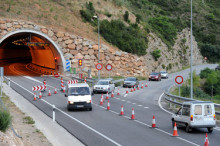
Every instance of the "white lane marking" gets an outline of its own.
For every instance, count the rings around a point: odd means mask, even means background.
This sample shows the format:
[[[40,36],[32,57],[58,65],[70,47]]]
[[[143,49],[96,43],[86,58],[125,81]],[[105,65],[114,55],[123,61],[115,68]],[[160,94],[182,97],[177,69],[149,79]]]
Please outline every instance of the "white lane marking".
[[[135,105],[137,103],[131,103]]]
[[[115,98],[115,99],[120,100],[119,98]]]
[[[125,97],[129,94],[125,94],[124,97]]]
[[[176,137],[179,139],[191,144],[196,146],[200,146],[197,144],[192,142],[180,137]],[[161,129],[157,128],[154,128],[157,130],[170,136],[172,136],[172,134],[165,131]],[[132,120],[134,121],[141,124],[146,126],[151,127],[151,126],[147,124],[137,120]],[[132,119],[131,118],[127,116],[122,116],[128,119]],[[112,112],[119,115],[120,114],[111,110],[110,111]],[[100,107],[104,109],[107,109],[103,107],[98,105],[98,107]]]
[[[56,108],[56,109],[70,118],[77,122],[86,127],[92,131],[103,137],[116,145],[121,146],[120,144],[113,140],[101,133],[89,126],[75,118],[71,116],[62,110],[58,108]],[[11,82],[12,82],[26,91],[34,95],[34,94],[22,86],[11,80]],[[51,106],[53,105],[43,99],[40,99],[43,101]]]
[[[173,113],[168,111],[162,107],[161,102],[160,104],[161,100],[161,99],[164,94],[165,93],[162,93],[159,98],[158,103],[159,107],[166,112],[172,115]]]
[[[120,101],[124,101],[126,100],[122,100]]]
[[[44,83],[40,81],[29,76],[22,76],[30,80],[43,84]],[[56,87],[51,86],[47,84],[48,87],[54,88]]]
[[[131,101],[127,101],[127,103],[131,103]]]
[[[147,109],[150,107],[143,107]]]
[[[138,105],[140,107],[143,105]]]

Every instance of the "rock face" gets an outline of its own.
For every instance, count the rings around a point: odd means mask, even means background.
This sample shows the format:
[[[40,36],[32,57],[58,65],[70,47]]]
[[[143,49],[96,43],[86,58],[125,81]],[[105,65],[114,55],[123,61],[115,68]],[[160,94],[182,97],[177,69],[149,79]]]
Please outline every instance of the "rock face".
[[[65,59],[70,59],[72,63],[72,67],[78,68],[77,59],[83,59],[83,63],[82,70],[87,71],[85,70],[91,69],[93,75],[97,75],[98,72],[95,68],[95,66],[98,62],[98,57],[103,66],[103,68],[100,75],[108,75],[108,71],[104,68],[108,64],[112,64],[113,68],[110,75],[135,76],[148,76],[148,73],[152,71],[158,71],[162,70],[175,71],[189,64],[189,46],[190,34],[188,29],[184,29],[183,31],[179,33],[173,50],[169,50],[167,46],[153,33],[149,33],[148,37],[149,41],[148,48],[146,47],[147,55],[140,57],[136,55],[130,54],[126,52],[116,50],[112,48],[101,44],[99,47],[97,43],[82,37],[71,34],[66,32],[62,32],[34,24],[30,22],[23,21],[17,20],[8,20],[0,18],[0,39],[8,33],[17,29],[33,29],[42,33],[43,33],[52,39],[60,48],[59,48],[62,52]],[[202,63],[202,57],[197,47],[197,43],[193,40],[194,52],[193,50],[194,60],[194,64]],[[161,57],[156,62],[151,54],[154,49],[158,49],[161,50]]]

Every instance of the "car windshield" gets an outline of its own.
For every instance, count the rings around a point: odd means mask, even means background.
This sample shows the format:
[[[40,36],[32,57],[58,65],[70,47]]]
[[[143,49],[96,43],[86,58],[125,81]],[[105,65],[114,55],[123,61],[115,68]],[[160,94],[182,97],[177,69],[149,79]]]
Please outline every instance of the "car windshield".
[[[71,87],[70,89],[69,87],[68,94],[71,95],[90,95],[90,92],[89,87]]]
[[[158,75],[158,73],[157,72],[153,72],[149,75]]]
[[[166,72],[162,71],[159,73],[166,74]]]
[[[136,78],[126,78],[125,81],[136,81]]]
[[[109,85],[109,81],[98,81],[97,85]]]

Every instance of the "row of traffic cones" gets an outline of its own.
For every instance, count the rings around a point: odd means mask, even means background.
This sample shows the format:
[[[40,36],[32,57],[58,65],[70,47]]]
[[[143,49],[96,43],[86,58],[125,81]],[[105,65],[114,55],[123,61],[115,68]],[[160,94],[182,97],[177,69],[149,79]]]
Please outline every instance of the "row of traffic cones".
[[[51,93],[50,87],[48,91],[48,96],[49,96],[53,95]],[[38,100],[37,99],[36,93],[34,93],[34,101]],[[57,92],[57,88],[55,86],[54,93],[55,94],[59,93]],[[40,100],[42,98],[42,94],[40,90],[39,97]],[[62,91],[65,92],[65,89]]]
[[[136,91],[136,88],[134,86],[132,87],[131,88],[130,92]],[[144,88],[143,83],[142,81],[141,89],[143,89]],[[130,93],[128,92],[128,88],[127,86],[126,94]],[[149,87],[148,86],[146,81],[145,87]],[[137,89],[138,91],[140,89],[138,84]]]

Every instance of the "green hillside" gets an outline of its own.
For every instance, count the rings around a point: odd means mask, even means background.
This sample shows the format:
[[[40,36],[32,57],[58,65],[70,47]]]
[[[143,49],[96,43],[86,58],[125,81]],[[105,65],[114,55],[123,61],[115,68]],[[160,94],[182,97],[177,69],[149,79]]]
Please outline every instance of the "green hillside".
[[[100,32],[102,36],[101,41],[105,43],[108,43],[122,50],[139,55],[145,55],[148,42],[147,36],[150,31],[156,33],[169,48],[169,50],[176,49],[172,47],[175,41],[177,34],[184,28],[190,27],[190,0],[89,0],[19,0],[0,0],[0,17],[15,19],[27,20],[44,26],[72,32],[92,40],[97,41],[97,20],[91,18],[94,15],[100,15]],[[201,51],[202,55],[208,57],[208,61],[212,62],[216,62],[220,61],[220,0],[193,0],[193,34],[195,37]]]

